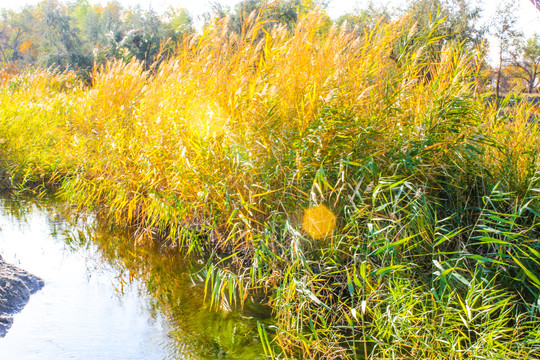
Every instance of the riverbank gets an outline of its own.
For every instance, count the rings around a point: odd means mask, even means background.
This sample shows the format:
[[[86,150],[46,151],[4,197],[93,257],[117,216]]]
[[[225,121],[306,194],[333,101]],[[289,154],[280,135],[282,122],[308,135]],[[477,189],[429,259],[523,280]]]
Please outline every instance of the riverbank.
[[[31,295],[41,289],[44,285],[43,280],[13,265],[6,263],[0,255],[0,337],[4,337],[11,326],[13,322],[13,315],[22,310],[29,300]]]
[[[273,308],[276,326],[258,328],[269,357],[298,358],[503,358],[528,359],[540,356],[540,320],[537,307],[540,285],[539,233],[540,193],[538,126],[527,121],[531,108],[519,103],[509,115],[488,104],[480,90],[481,62],[475,51],[442,41],[431,29],[411,29],[403,20],[360,35],[353,30],[329,28],[322,14],[306,15],[292,34],[281,28],[266,32],[254,23],[244,37],[228,31],[223,22],[206,29],[203,36],[186,40],[180,55],[148,73],[140,63],[115,63],[95,73],[92,87],[85,87],[70,74],[39,71],[11,78],[0,90],[0,166],[5,186],[39,192],[50,187],[76,207],[93,212],[115,224],[132,229],[136,243],[143,244],[157,239],[183,255],[209,260],[194,277],[206,286],[206,301],[221,312],[241,305],[255,293]]]

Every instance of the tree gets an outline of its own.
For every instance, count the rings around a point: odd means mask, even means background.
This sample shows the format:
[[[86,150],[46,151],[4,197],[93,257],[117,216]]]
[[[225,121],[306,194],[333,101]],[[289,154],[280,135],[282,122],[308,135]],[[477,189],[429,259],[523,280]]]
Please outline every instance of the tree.
[[[444,22],[439,26],[436,35],[441,37],[446,41],[458,41],[473,45],[477,45],[483,40],[485,31],[479,24],[479,20],[481,16],[481,9],[476,6],[472,6],[470,1],[465,0],[414,0],[405,10],[411,17],[411,22],[417,25],[418,28],[426,28],[437,18],[443,18]]]
[[[216,2],[212,4],[212,12],[204,15],[205,21],[208,22],[214,17],[222,18],[228,16],[230,29],[238,33],[242,32],[246,25],[246,22],[250,14],[254,12],[259,15],[264,22],[267,29],[279,24],[285,24],[290,31],[294,28],[300,16],[307,13],[312,10],[317,6],[325,7],[328,1],[326,0],[283,0],[279,1],[259,0],[241,0],[232,10]]]
[[[39,45],[36,40],[36,35],[32,25],[36,22],[35,12],[32,8],[26,7],[20,12],[3,10],[0,21],[0,61],[5,64],[8,63],[19,63],[27,64],[35,61]]]
[[[46,67],[52,66],[62,70],[71,69],[76,70],[82,75],[88,74],[94,64],[101,64],[114,59],[128,60],[134,58],[143,62],[145,67],[149,68],[159,60],[172,55],[185,34],[193,31],[191,16],[185,9],[170,9],[163,17],[151,10],[142,10],[140,7],[125,9],[115,0],[104,6],[91,4],[88,0],[75,0],[67,3],[63,0],[44,0],[36,5],[27,6],[21,11],[3,11],[0,16],[0,64],[4,66],[16,64],[27,65],[36,65]]]
[[[188,34],[193,32],[193,21],[189,13],[186,9],[182,8],[173,8],[169,8],[165,14],[165,22],[164,26],[167,32],[168,37],[174,40],[179,40],[184,34]]]
[[[516,28],[517,17],[516,16],[516,6],[514,1],[507,0],[498,7],[495,15],[491,21],[491,33],[498,41],[498,58],[499,62],[496,74],[496,96],[500,98],[501,81],[505,65],[508,63],[508,58],[511,53],[512,48],[516,45],[522,35]]]
[[[513,59],[512,64],[514,69],[513,76],[524,81],[525,81],[528,93],[532,93],[540,77],[540,38],[538,34],[535,34],[517,47],[517,51],[513,54]]]
[[[124,15],[126,19],[126,31],[123,38],[119,44],[120,48],[124,49],[124,59],[128,60],[134,57],[143,62],[147,70],[153,63],[157,61],[160,54],[162,44],[165,40],[165,31],[160,18],[156,12],[152,10],[142,10],[139,6],[126,12]]]
[[[424,64],[419,68],[423,81],[429,82],[432,78],[432,68],[430,64],[439,62],[444,49],[449,43],[458,44],[458,47],[467,50],[478,48],[483,38],[484,30],[479,24],[480,9],[471,5],[467,0],[413,0],[403,11],[403,24],[410,29],[402,34],[396,42],[390,58],[398,63],[402,61],[401,54],[418,51],[419,59]]]
[[[371,0],[367,7],[363,9],[356,9],[354,12],[345,14],[341,16],[336,20],[336,23],[340,28],[345,22],[350,30],[357,28],[360,30],[367,29],[371,29],[379,23],[379,22],[386,23],[390,22],[391,18],[390,14],[387,8],[383,7],[377,7]]]
[[[41,32],[41,46],[42,50],[38,60],[41,65],[48,66],[55,66],[62,70],[73,68],[85,71],[89,71],[93,63],[91,55],[86,52],[79,34],[80,30],[71,26],[71,18],[68,13],[66,7],[55,0],[48,0],[39,4],[40,15],[41,21],[39,25]]]

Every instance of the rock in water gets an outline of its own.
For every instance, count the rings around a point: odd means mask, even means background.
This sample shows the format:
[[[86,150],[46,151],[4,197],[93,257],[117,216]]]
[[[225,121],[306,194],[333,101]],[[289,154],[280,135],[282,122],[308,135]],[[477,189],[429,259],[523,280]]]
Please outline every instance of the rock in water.
[[[29,299],[31,294],[33,294],[44,286],[43,280],[17,267],[6,263],[0,255],[0,337],[4,337],[13,321],[12,316],[23,309]]]

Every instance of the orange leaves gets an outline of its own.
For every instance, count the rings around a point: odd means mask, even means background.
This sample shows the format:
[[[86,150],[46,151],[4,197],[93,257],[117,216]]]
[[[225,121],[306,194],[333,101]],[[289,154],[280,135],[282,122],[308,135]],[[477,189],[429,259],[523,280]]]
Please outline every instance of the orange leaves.
[[[19,49],[20,52],[23,53],[30,51],[31,47],[32,47],[33,43],[31,40],[27,40],[22,43]]]

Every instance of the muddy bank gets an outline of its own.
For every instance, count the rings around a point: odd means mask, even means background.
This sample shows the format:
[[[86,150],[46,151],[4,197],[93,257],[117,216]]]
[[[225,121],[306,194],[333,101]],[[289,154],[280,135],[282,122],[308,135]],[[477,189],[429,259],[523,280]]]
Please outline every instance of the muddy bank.
[[[23,309],[29,299],[31,294],[33,294],[44,286],[43,280],[13,265],[6,263],[0,255],[0,337],[4,337],[13,321],[12,316]]]

